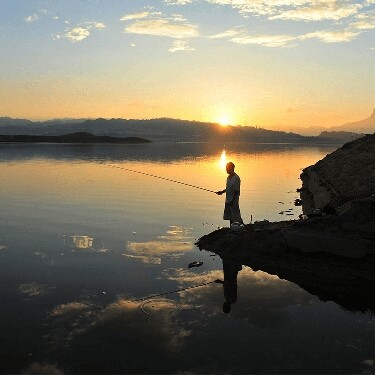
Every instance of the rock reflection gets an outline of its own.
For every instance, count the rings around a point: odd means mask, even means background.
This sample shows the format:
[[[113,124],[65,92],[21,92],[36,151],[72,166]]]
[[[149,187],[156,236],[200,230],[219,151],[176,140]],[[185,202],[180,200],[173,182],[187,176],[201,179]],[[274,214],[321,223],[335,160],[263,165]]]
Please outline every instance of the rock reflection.
[[[228,297],[232,304],[236,302],[236,308],[232,310],[233,317],[250,321],[256,326],[269,329],[279,328],[288,323],[291,316],[288,312],[289,308],[298,308],[315,304],[319,302],[318,298],[312,296],[296,285],[273,275],[260,271],[253,271],[250,267],[245,267],[240,271],[241,267],[239,263],[230,264],[231,260],[228,260],[229,264],[225,262],[225,270],[213,270],[198,274],[182,269],[173,272],[169,271],[163,275],[168,279],[177,281],[182,286],[197,285],[218,279],[222,279],[224,271],[224,280],[228,274],[228,284],[221,288],[213,284],[183,291],[179,293],[181,302],[185,308],[195,309],[201,311],[202,315],[208,318],[215,316],[222,315],[221,305],[224,298]],[[240,291],[237,300],[237,284]]]

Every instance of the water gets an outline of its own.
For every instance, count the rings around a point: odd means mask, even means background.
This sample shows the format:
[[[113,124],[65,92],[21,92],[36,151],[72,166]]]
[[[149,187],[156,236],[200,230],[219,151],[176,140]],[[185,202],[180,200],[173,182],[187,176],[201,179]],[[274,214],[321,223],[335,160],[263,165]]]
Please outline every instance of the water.
[[[221,310],[224,300],[223,285],[213,282],[224,277],[221,257],[197,249],[194,243],[199,237],[227,224],[222,219],[224,197],[205,191],[118,169],[114,165],[181,181],[215,191],[225,188],[225,162],[233,161],[242,180],[240,204],[243,220],[286,220],[298,217],[301,209],[293,206],[302,168],[312,164],[334,150],[333,146],[270,145],[234,144],[224,146],[193,143],[165,143],[144,145],[0,145],[0,293],[1,301],[0,320],[1,372],[96,373],[356,373],[373,371],[375,358],[374,322],[371,313],[348,311],[334,302],[324,302],[291,282],[244,266],[238,273],[237,301],[228,315]],[[200,268],[187,268],[192,261],[203,261]]]

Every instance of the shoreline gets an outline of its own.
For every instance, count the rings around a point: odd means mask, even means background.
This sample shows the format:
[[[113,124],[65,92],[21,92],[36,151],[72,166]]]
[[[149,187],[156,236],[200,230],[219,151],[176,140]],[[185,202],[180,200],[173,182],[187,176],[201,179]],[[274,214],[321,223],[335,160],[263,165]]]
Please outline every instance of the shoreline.
[[[351,300],[361,301],[365,309],[375,310],[375,212],[375,133],[348,143],[311,166],[304,169],[301,175],[302,187],[299,191],[305,220],[296,220],[275,222],[263,221],[245,225],[242,229],[237,231],[227,228],[219,229],[200,238],[196,243],[200,250],[205,250],[238,261],[256,270],[260,269],[291,281],[312,293],[331,300],[343,299],[340,304],[348,305]]]

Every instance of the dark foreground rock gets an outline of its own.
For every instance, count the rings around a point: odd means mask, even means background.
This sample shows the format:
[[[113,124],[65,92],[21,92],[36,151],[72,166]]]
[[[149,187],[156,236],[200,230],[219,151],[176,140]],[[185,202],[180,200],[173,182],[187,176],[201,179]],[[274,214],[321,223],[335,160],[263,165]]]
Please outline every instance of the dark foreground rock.
[[[375,133],[347,143],[340,148],[312,166],[305,168],[300,176],[303,183],[301,194],[304,212],[309,214],[316,208],[332,207],[339,211],[342,206],[345,210],[344,204],[360,198],[365,198],[369,197],[375,193]]]
[[[305,220],[277,222],[272,223],[265,221],[247,225],[241,230],[236,232],[226,228],[220,229],[198,239],[197,246],[201,249],[214,252],[222,257],[233,259],[251,267],[255,270],[259,269],[294,282],[313,294],[317,295],[323,300],[332,300],[351,310],[368,310],[375,311],[375,150],[375,135],[370,135],[345,145],[313,166],[305,169],[302,175],[303,184],[301,196],[304,213],[310,216]]]
[[[244,265],[251,267],[254,271],[261,270],[292,282],[298,285],[309,293],[317,296],[323,301],[332,301],[351,311],[370,311],[375,313],[375,256],[368,256],[358,259],[349,259],[324,252],[304,253],[290,249],[279,243],[279,250],[272,244],[272,240],[264,241],[272,246],[268,248],[247,248],[245,252],[243,246],[247,241],[249,234],[256,232],[256,238],[267,238],[267,234],[273,234],[277,229],[276,224],[269,223],[265,226],[257,224],[246,226],[244,231],[235,235],[230,233],[228,228],[224,228],[201,238],[197,243],[199,247],[213,252],[230,261],[231,259]]]
[[[290,281],[298,285],[308,292],[319,297],[322,301],[333,301],[351,311],[371,311],[375,313],[375,262],[374,249],[375,241],[369,239],[368,255],[361,251],[362,257],[350,258],[336,255],[327,251],[327,247],[317,244],[316,240],[312,234],[306,239],[300,231],[306,225],[312,226],[311,230],[317,230],[325,219],[315,218],[309,222],[287,222],[271,223],[263,222],[246,225],[243,230],[235,233],[231,232],[229,228],[222,228],[200,238],[197,243],[199,248],[216,253],[223,258],[230,259],[250,267],[255,271],[260,270]],[[305,252],[301,251],[306,247],[294,248],[288,243],[290,235],[294,236],[297,231],[313,251]],[[341,245],[346,240],[340,239]]]
[[[348,259],[359,259],[369,256],[375,256],[375,197],[351,202],[347,207],[347,210],[338,215],[327,215],[319,217],[314,217],[307,220],[297,221],[269,222],[265,221],[246,225],[243,230],[234,233],[227,228],[220,229],[200,238],[197,244],[200,248],[220,254],[228,253],[242,259],[246,259],[249,254],[258,253],[271,255],[282,255],[287,252],[297,252],[309,254],[316,253],[325,253]]]

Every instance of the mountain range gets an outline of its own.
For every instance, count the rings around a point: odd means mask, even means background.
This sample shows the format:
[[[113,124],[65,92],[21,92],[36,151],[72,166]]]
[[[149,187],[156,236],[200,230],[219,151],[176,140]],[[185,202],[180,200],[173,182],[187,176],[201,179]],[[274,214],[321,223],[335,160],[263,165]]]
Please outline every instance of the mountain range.
[[[329,127],[315,126],[306,127],[300,126],[296,126],[292,129],[299,134],[311,136],[320,134],[320,133],[325,131],[328,132],[350,132],[360,134],[373,134],[375,131],[375,107],[373,113],[368,117],[362,120],[357,121],[353,122],[349,122],[338,126]]]
[[[101,136],[124,137],[135,137],[146,138],[152,141],[197,141],[208,142],[212,141],[227,142],[233,141],[260,142],[272,143],[273,142],[344,143],[359,137],[363,133],[375,133],[375,108],[371,116],[363,120],[331,128],[303,128],[307,129],[321,129],[321,134],[317,136],[307,136],[291,132],[267,130],[263,128],[250,126],[230,126],[224,127],[215,123],[164,118],[144,120],[130,119],[58,119],[36,122],[25,119],[15,119],[8,117],[0,117],[0,134],[7,135],[60,135],[77,132],[85,132]]]

